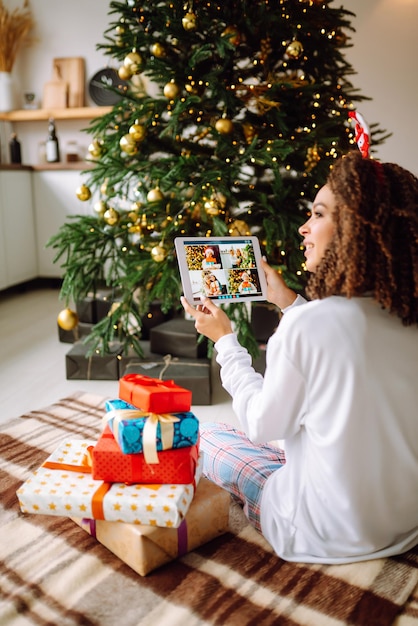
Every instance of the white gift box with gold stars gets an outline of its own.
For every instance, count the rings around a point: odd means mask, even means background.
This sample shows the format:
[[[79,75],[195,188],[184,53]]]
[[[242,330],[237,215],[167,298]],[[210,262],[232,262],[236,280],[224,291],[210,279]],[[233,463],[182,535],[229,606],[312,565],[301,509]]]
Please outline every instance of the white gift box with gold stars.
[[[22,485],[17,491],[20,507],[23,513],[31,513],[70,517],[80,517],[158,526],[158,527],[177,528],[184,518],[194,497],[195,489],[202,472],[202,457],[200,453],[194,484],[185,485],[163,484],[136,484],[110,483],[92,479],[89,461],[89,449],[97,442],[88,440],[70,440],[61,444],[40,467]]]

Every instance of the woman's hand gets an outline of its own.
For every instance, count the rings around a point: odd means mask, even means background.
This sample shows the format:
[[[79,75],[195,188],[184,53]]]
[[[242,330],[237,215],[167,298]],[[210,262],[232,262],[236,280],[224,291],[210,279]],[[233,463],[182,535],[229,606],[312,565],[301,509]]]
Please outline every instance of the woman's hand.
[[[181,302],[184,310],[195,319],[195,326],[197,331],[216,343],[222,336],[233,333],[231,322],[225,312],[214,304],[209,298],[204,298],[202,305],[199,305],[195,308],[189,304],[185,297],[181,296]]]
[[[281,309],[283,309],[291,305],[297,297],[295,292],[287,286],[282,276],[263,259],[262,260],[262,268],[265,273],[267,284],[267,300]]]

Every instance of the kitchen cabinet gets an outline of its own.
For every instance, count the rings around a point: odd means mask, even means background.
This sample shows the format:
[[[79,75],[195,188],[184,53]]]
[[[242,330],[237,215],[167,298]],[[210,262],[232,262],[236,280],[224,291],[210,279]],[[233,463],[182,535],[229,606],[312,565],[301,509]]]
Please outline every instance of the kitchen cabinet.
[[[32,181],[32,173],[30,168],[5,168],[0,169],[0,290],[32,279],[38,276],[38,269],[36,245],[36,235],[33,210]]]
[[[38,271],[40,277],[62,277],[63,273],[60,267],[61,260],[56,264],[52,261],[56,254],[56,249],[45,247],[48,240],[57,233],[59,229],[67,220],[69,215],[86,215],[92,212],[91,202],[81,202],[76,195],[76,189],[83,183],[83,177],[80,170],[46,169],[44,170],[34,170],[32,174],[33,180],[33,192],[38,254]]]

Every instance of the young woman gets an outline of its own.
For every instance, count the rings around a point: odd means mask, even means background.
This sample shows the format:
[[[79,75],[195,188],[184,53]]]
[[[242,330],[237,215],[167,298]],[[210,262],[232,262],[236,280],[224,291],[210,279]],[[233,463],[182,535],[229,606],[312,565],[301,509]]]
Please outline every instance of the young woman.
[[[239,498],[251,523],[262,532],[280,557],[290,561],[329,563],[342,563],[399,554],[418,544],[418,386],[416,380],[418,368],[418,179],[395,164],[382,164],[353,152],[335,163],[325,186],[318,191],[309,220],[300,228],[309,273],[308,302],[288,288],[274,269],[264,262],[269,300],[285,312],[276,331],[268,343],[264,378],[253,370],[249,354],[238,342],[227,315],[207,299],[196,310],[182,298],[183,308],[195,318],[196,328],[215,342],[222,381],[233,399],[233,406],[244,433],[219,423],[201,424],[201,445],[205,457],[204,474]],[[285,453],[266,442],[283,439]]]

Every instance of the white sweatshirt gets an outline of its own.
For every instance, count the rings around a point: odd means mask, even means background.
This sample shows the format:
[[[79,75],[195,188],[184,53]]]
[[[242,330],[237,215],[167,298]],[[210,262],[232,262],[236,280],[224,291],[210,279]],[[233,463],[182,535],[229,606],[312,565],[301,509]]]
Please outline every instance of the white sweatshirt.
[[[261,510],[262,532],[280,557],[290,561],[330,563],[343,563],[398,554],[416,545],[418,539],[418,326],[405,327],[398,318],[385,312],[369,297],[348,299],[337,296],[289,307],[268,344],[264,378],[253,370],[250,356],[239,344],[234,334],[225,335],[215,344],[223,385],[233,398],[233,406],[243,429],[255,443],[284,439],[287,463],[269,477],[263,490]]]

